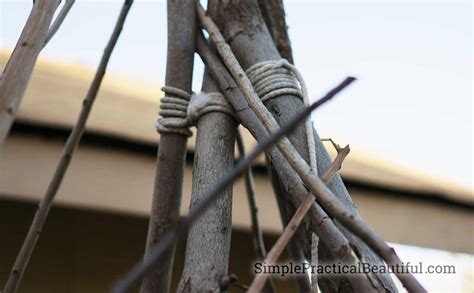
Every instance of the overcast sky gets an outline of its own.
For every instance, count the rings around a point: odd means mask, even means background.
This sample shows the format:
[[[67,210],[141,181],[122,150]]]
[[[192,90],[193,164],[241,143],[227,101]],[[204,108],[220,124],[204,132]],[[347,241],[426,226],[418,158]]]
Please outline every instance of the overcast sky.
[[[442,177],[472,188],[472,3],[432,2],[409,3],[405,2],[332,2],[288,1],[286,7],[296,64],[303,74],[314,100],[349,74],[359,78],[358,82],[313,116],[321,137],[333,137],[341,144],[351,143],[352,149],[369,153],[428,174]],[[166,7],[164,1],[136,1],[110,65],[110,72],[127,77],[159,85],[164,81],[166,49]],[[121,5],[122,1],[77,1],[63,26],[40,56],[96,67]],[[1,1],[0,39],[2,48],[8,49],[14,46],[31,6],[32,1]],[[199,91],[202,66],[197,64],[194,91]]]

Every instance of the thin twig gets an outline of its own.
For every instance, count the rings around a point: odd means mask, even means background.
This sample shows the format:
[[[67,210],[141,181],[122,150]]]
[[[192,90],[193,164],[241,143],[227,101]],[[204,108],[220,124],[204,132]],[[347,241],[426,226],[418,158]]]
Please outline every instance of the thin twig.
[[[221,179],[212,189],[207,192],[202,201],[191,210],[187,217],[181,218],[163,237],[156,247],[143,262],[139,262],[125,277],[118,282],[113,291],[117,293],[124,292],[128,292],[133,286],[143,275],[163,258],[176,240],[183,240],[183,236],[187,235],[189,227],[218,197],[223,191],[247,170],[255,159],[265,151],[271,147],[279,140],[294,129],[310,115],[312,111],[331,99],[350,84],[354,80],[351,78],[346,78],[342,83],[323,97],[295,116],[285,125],[262,141],[245,159],[238,162],[235,168],[221,178]]]
[[[2,145],[8,135],[12,125],[18,108],[25,91],[35,64],[39,54],[43,48],[47,37],[49,27],[53,18],[55,12],[59,4],[60,0],[42,0],[34,3],[30,14],[16,45],[3,71],[0,81],[0,145]]]
[[[286,159],[304,182],[311,192],[318,195],[318,202],[325,208],[327,212],[360,238],[391,266],[396,267],[400,267],[404,265],[393,248],[386,243],[381,236],[376,233],[355,211],[348,210],[332,192],[311,169],[311,168],[301,156],[287,138],[283,137],[276,145]],[[261,101],[255,92],[252,85],[217,26],[207,15],[203,7],[198,2],[197,9],[198,17],[202,25],[208,32],[210,37],[216,46],[216,48],[244,95],[249,106],[255,113],[270,134],[278,130],[278,125],[274,118]],[[395,274],[407,290],[411,292],[427,292],[412,274],[395,271]],[[351,82],[356,79],[352,78]]]
[[[67,15],[75,2],[75,0],[66,0],[62,8],[50,27],[45,41],[44,46],[48,45],[47,44],[52,38],[58,30],[62,24]]]
[[[310,192],[301,203],[281,235],[268,254],[263,263],[270,265],[276,264],[276,262],[301,223],[315,200],[315,198]],[[326,172],[324,174],[322,178],[323,182],[327,184],[340,168],[345,158],[350,151],[349,145],[347,146],[340,151],[339,150],[337,156]],[[264,285],[269,275],[270,274],[258,274],[254,279],[249,289],[249,292],[260,292]]]
[[[256,201],[254,181],[251,166],[245,173],[245,185],[250,209],[251,217],[251,228],[253,236],[254,245],[257,258],[261,260],[265,259],[266,255],[266,251],[264,242],[263,238],[263,234],[260,227],[258,216],[258,209]],[[236,140],[240,158],[242,161],[245,157],[245,149],[243,141],[241,134],[239,129],[236,136]]]
[[[34,218],[25,240],[17,257],[4,289],[3,293],[11,293],[17,290],[25,270],[38,240],[55,197],[64,177],[68,167],[85,129],[85,126],[101,84],[103,78],[110,58],[121,32],[125,21],[133,1],[134,0],[126,0],[124,3],[112,34],[105,49],[93,80],[85,97],[81,111],[77,121],[65,145],[59,162],[46,192],[40,202]]]

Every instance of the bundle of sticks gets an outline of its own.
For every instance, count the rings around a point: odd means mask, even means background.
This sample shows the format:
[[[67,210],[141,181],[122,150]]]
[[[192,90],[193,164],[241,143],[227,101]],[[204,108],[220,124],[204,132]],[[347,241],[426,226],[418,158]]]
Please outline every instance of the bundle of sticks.
[[[353,82],[356,78],[348,77],[315,103],[310,104],[304,79],[294,65],[282,0],[246,0],[224,1],[209,0],[207,13],[200,3],[192,0],[168,0],[168,45],[165,94],[161,101],[161,116],[156,125],[160,134],[155,185],[144,260],[139,262],[114,287],[114,292],[128,292],[141,281],[141,292],[169,292],[176,243],[187,241],[185,261],[178,291],[220,291],[236,284],[236,277],[229,274],[230,243],[232,226],[232,183],[241,176],[245,177],[255,248],[255,259],[269,265],[276,264],[284,249],[288,248],[292,260],[313,265],[333,263],[356,265],[361,262],[373,265],[404,266],[396,253],[359,215],[338,172],[349,151],[349,145],[343,148],[331,141],[338,154],[332,162],[310,119],[310,114]],[[22,35],[0,79],[0,145],[6,138],[38,54],[62,23],[74,1],[67,1],[53,23],[53,16],[60,0],[36,0]],[[62,156],[9,276],[4,292],[16,292],[62,180],[80,140],[108,63],[133,1],[126,0],[86,97],[79,117],[65,146]],[[267,252],[259,224],[251,166],[252,162],[263,152],[267,159],[267,166],[285,228],[273,247]],[[295,277],[300,292],[374,292],[397,291],[389,274],[328,275],[323,277],[314,273],[310,276],[303,274]],[[193,181],[189,216],[179,218],[186,147],[192,126],[197,128]],[[252,292],[272,292],[276,290],[268,274],[257,274],[251,284],[238,286]],[[202,94],[192,94],[193,66],[196,52],[205,65]],[[410,273],[396,271],[395,275],[409,292],[425,292],[424,288]],[[259,144],[246,156],[238,125],[248,129]],[[234,165],[234,150],[236,141],[241,159]]]

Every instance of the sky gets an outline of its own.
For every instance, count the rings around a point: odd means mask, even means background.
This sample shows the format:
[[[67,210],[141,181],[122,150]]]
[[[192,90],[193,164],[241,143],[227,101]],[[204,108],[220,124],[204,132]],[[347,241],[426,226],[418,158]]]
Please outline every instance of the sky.
[[[472,2],[466,2],[357,2],[287,1],[286,5],[287,17],[296,65],[305,77],[311,98],[315,100],[348,75],[356,76],[358,81],[334,100],[316,112],[313,117],[321,137],[331,137],[341,144],[350,144],[352,149],[371,154],[424,173],[444,178],[472,189]],[[144,1],[136,0],[109,65],[109,73],[159,86],[164,80],[166,53],[166,6],[164,1]],[[40,56],[62,62],[73,63],[95,68],[98,62],[121,6],[122,1],[82,1],[78,0],[61,28]],[[462,273],[453,276],[425,275],[419,276],[424,285],[439,289],[447,288],[463,290],[472,283],[472,257],[464,255],[431,250],[418,250],[396,244],[402,257],[417,261],[422,253],[429,262],[457,263]],[[0,0],[0,49],[13,49],[31,7],[31,1],[17,1]],[[194,91],[199,91],[203,67],[201,61],[196,57]]]

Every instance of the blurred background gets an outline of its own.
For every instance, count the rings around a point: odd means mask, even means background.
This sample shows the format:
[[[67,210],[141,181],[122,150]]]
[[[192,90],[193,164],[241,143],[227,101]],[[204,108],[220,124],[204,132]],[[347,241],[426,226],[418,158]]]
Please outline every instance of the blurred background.
[[[386,240],[391,241],[405,262],[456,266],[455,274],[418,274],[418,279],[432,292],[472,292],[474,288],[473,258],[474,250],[472,169],[472,2],[362,2],[284,1],[296,65],[305,77],[312,99],[316,99],[349,74],[360,80],[312,116],[321,137],[333,139],[341,145],[350,144],[352,151],[342,169],[342,175],[362,215]],[[158,136],[154,128],[166,65],[166,1],[135,1],[123,33],[114,52],[85,136],[61,189],[20,291],[29,292],[101,292],[106,290],[142,256],[144,250]],[[62,27],[41,54],[19,111],[17,121],[7,142],[0,151],[0,229],[3,235],[0,256],[0,284],[4,283],[34,213],[34,205],[45,191],[69,130],[73,124],[121,6],[121,1],[76,1]],[[234,229],[230,267],[244,283],[250,282],[253,253],[248,209],[241,181],[234,188]],[[0,63],[3,67],[16,43],[33,2],[0,0]],[[281,231],[277,208],[261,157],[254,165],[261,221],[269,248]],[[194,142],[191,138],[184,187],[182,212],[186,214],[189,203]],[[202,61],[196,56],[193,90],[199,92],[203,69]],[[292,282],[281,278],[280,287],[291,291]],[[178,280],[182,257],[178,256],[174,281]],[[246,134],[246,143],[249,149],[256,143]]]

